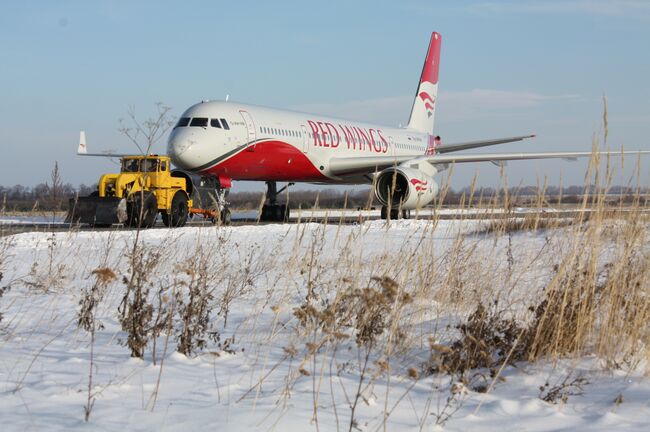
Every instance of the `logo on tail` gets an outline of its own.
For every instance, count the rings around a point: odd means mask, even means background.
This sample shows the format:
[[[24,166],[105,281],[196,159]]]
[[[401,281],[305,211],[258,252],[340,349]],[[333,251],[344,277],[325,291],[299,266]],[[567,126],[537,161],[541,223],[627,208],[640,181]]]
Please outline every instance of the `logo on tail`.
[[[427,113],[427,116],[430,117],[433,115],[433,111],[435,103],[435,98],[430,95],[425,91],[419,92],[419,96],[422,100],[424,102]]]

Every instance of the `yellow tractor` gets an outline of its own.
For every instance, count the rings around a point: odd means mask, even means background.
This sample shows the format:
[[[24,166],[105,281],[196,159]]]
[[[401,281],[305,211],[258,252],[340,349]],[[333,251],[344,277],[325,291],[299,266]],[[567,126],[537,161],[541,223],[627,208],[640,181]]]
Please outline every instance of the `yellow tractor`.
[[[169,157],[155,155],[139,156],[135,155],[121,157],[121,173],[101,175],[98,184],[98,190],[89,196],[70,199],[67,221],[73,223],[85,223],[97,227],[106,227],[119,222],[129,226],[149,228],[155,224],[158,212],[161,214],[163,223],[169,227],[183,227],[191,215],[198,214],[215,222],[220,220],[225,224],[230,224],[230,212],[226,205],[225,198],[227,190],[220,187],[218,179],[197,176],[180,170],[171,170]]]

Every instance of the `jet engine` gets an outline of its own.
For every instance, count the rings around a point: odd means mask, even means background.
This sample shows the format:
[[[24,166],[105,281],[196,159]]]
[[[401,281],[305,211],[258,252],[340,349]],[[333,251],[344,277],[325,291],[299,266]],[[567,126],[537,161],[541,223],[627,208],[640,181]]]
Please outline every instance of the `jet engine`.
[[[395,209],[400,208],[404,210],[408,210],[420,208],[432,202],[438,191],[438,186],[435,182],[432,177],[417,169],[410,167],[397,166],[385,169],[378,174],[374,191],[377,198],[383,206],[389,206]]]

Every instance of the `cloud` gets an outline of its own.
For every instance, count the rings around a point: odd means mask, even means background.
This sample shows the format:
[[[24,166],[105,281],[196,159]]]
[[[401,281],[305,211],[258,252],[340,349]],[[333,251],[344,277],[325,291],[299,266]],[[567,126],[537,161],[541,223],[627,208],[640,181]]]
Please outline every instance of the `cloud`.
[[[505,114],[511,115],[513,111],[519,111],[537,107],[549,102],[561,100],[575,100],[580,97],[574,94],[558,95],[544,95],[536,92],[526,91],[515,91],[484,89],[474,89],[469,91],[459,91],[441,92],[439,96],[439,108],[444,114],[444,118],[449,121],[453,121],[471,119],[501,116]]]
[[[536,107],[549,102],[559,100],[574,100],[579,97],[573,94],[561,95],[544,95],[539,93],[527,91],[514,91],[487,89],[475,89],[467,91],[444,91],[439,93],[438,112],[443,114],[446,121],[458,121],[471,119],[502,116],[506,114],[511,115],[513,111]],[[395,126],[407,123],[414,96],[396,96],[391,97],[352,101],[337,103],[323,103],[307,104],[292,106],[292,109],[359,121]]]
[[[523,0],[521,1],[495,2],[482,2],[473,4],[468,7],[470,11],[476,12],[519,13],[570,14],[584,14],[608,16],[650,16],[650,2],[646,0],[535,0]]]

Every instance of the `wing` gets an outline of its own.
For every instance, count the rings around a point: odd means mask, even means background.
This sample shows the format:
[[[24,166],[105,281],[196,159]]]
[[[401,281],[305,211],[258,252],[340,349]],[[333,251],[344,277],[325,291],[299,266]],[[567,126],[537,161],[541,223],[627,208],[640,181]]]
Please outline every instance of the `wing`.
[[[437,155],[426,157],[427,161],[431,164],[477,162],[494,162],[514,160],[551,159],[563,159],[573,161],[579,158],[598,156],[609,156],[632,155],[650,154],[650,151],[598,151],[596,152],[556,152],[534,153],[515,153],[463,155]]]
[[[77,153],[78,156],[98,156],[107,157],[120,158],[129,155],[127,154],[121,154],[105,152],[103,153],[87,153],[86,137],[84,131],[80,131],[80,135],[78,148]]]
[[[440,146],[436,149],[436,153],[439,154],[447,153],[475,148],[519,141],[530,138],[534,138],[536,135],[527,135],[525,136],[520,136],[487,140],[472,141],[468,142],[453,144],[444,144]]]
[[[602,151],[600,152],[576,152],[520,153],[485,154],[459,155],[447,155],[441,154],[417,156],[404,156],[392,157],[388,156],[378,157],[344,158],[333,158],[330,162],[330,170],[335,175],[344,175],[375,172],[391,166],[399,165],[408,162],[426,161],[434,165],[440,165],[456,163],[479,162],[499,162],[513,160],[558,159],[574,160],[580,157],[634,155],[650,154],[650,151]]]
[[[404,162],[417,158],[417,156],[410,155],[408,156],[389,156],[371,157],[349,158],[336,158],[332,160],[330,165],[334,175],[363,174],[385,168],[389,166],[398,165]],[[535,137],[535,135],[527,135],[523,136],[519,136],[486,140],[482,140],[460,143],[446,145],[445,143],[436,149],[436,154],[441,154],[481,147],[513,142]]]

